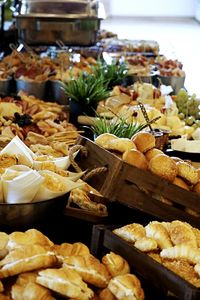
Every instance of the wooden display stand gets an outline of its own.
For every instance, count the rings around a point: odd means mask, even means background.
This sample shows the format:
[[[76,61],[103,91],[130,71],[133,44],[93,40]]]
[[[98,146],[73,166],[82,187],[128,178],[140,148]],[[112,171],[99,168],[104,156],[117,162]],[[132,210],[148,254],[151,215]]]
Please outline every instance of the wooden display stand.
[[[200,227],[200,198],[198,194],[185,190],[153,174],[148,171],[139,169],[124,162],[120,158],[106,150],[100,147],[93,142],[81,136],[77,141],[77,143],[86,147],[88,152],[87,157],[82,159],[79,156],[79,166],[84,169],[99,167],[107,167],[107,172],[92,178],[90,183],[94,188],[98,189],[103,196],[111,201],[116,201],[129,207],[134,208],[166,221],[171,221],[175,219],[178,219],[189,222],[196,227]],[[173,202],[173,206],[162,202],[157,199],[162,197]],[[193,210],[197,216],[192,215],[185,211],[186,208]]]
[[[97,225],[93,227],[93,231],[91,247],[91,251],[93,255],[100,257],[108,250],[112,251],[124,257],[137,275],[141,276],[141,278],[146,280],[151,286],[151,290],[146,292],[152,292],[154,286],[158,288],[158,290],[162,290],[163,296],[158,298],[154,297],[146,298],[151,299],[169,299],[166,297],[168,290],[179,298],[177,299],[186,300],[200,300],[200,289],[194,286],[185,280],[150,257],[146,254],[142,252],[137,249],[131,244],[122,239],[113,233],[112,234],[113,227],[102,225]]]

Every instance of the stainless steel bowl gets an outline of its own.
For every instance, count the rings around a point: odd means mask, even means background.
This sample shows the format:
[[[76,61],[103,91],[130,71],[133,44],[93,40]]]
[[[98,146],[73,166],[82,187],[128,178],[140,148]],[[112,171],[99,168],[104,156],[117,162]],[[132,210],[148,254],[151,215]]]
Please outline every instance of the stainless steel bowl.
[[[173,91],[174,94],[178,94],[179,90],[184,87],[185,79],[185,77],[171,76],[163,76],[159,75],[158,78],[159,80],[160,78],[161,83],[165,85],[170,85],[172,87]]]
[[[11,228],[19,228],[36,225],[41,222],[45,223],[46,219],[53,216],[57,216],[62,213],[62,212],[66,206],[69,197],[69,193],[64,195],[64,196],[52,199],[39,202],[31,203],[12,204],[0,203],[0,226]]]
[[[9,78],[5,79],[0,79],[0,95],[4,96],[8,95],[11,91],[12,82],[12,78]]]
[[[50,88],[49,86],[50,92],[50,99],[51,99],[62,105],[68,105],[68,99],[66,95],[65,94],[64,90],[62,88],[62,82],[58,80],[51,80],[49,81],[50,85]]]
[[[43,99],[45,98],[46,94],[46,81],[40,82],[28,81],[20,79],[16,79],[16,90],[17,94],[20,90],[22,90],[26,92],[30,95],[32,95],[38,98]]]

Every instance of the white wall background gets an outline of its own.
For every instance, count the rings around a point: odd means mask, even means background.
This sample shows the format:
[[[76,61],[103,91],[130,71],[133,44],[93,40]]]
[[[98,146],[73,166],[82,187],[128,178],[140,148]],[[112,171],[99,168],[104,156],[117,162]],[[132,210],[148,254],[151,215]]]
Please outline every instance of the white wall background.
[[[102,0],[105,6],[108,15],[113,16],[145,16],[149,17],[164,16],[171,17],[175,16],[182,17],[193,17],[195,14],[195,4],[196,0],[138,0]]]

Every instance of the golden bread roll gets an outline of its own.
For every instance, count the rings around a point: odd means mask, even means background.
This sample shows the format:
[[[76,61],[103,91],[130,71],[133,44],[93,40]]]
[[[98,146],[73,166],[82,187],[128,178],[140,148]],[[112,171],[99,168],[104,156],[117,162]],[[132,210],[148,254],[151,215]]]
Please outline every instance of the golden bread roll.
[[[100,146],[106,149],[110,149],[108,148],[111,140],[118,139],[118,137],[112,134],[108,133],[105,133],[100,135],[95,139],[95,143]]]
[[[191,247],[191,245],[187,244],[180,244],[173,247],[167,249],[163,249],[160,253],[161,258],[169,259],[171,260],[184,259],[188,261],[188,262],[192,264],[196,264],[200,263],[200,251],[197,247],[197,249]]]
[[[147,160],[142,152],[139,151],[135,149],[130,149],[132,150],[128,150],[123,153],[122,159],[126,162],[132,165],[137,167],[138,168],[147,170],[148,168],[148,164]]]
[[[149,165],[149,170],[153,173],[164,179],[168,181],[173,182],[177,174],[177,167],[175,162],[168,156],[163,154],[159,154],[150,160]]]
[[[139,250],[143,252],[148,252],[156,250],[158,247],[156,240],[152,238],[146,237],[145,237],[141,238],[142,239],[136,241],[134,245],[134,247],[135,247]]]
[[[189,191],[190,190],[189,187],[181,178],[177,177],[176,177],[173,182],[173,184],[174,184],[184,189]]]
[[[0,278],[4,278],[26,272],[42,268],[49,267],[53,266],[57,264],[57,259],[54,253],[49,251],[43,247],[42,246],[33,244],[34,245],[27,245],[16,249],[9,252],[9,253],[4,259],[0,261]]]
[[[130,273],[130,268],[128,263],[124,258],[119,255],[112,252],[109,252],[111,253],[105,255],[102,259],[102,263],[104,264],[111,275],[113,277],[120,275],[121,275],[125,274]]]
[[[6,233],[2,232],[0,232],[0,259],[1,259],[6,256],[8,252],[7,248],[8,240],[9,242],[9,237]]]
[[[171,223],[169,229],[169,233],[171,240],[172,241],[174,245],[185,244],[190,244],[192,247],[197,248],[197,242],[196,237],[192,229],[192,226],[185,222],[182,222],[177,220],[172,222]]]
[[[191,185],[195,185],[199,180],[199,178],[197,170],[191,165],[183,161],[179,161],[181,162],[177,162],[177,171],[178,171],[177,175],[185,180]]]
[[[104,289],[100,292],[98,296],[99,296],[99,300],[117,300],[117,299],[111,292],[108,288],[106,288]]]
[[[153,149],[148,150],[145,154],[146,159],[149,161],[154,157],[160,154],[163,154],[163,150],[162,152],[161,150],[156,148],[151,148]]]
[[[135,144],[137,148],[140,152],[145,153],[149,150],[153,148],[155,148],[155,137],[151,134],[147,132],[139,132],[133,136],[132,139],[132,140]]]
[[[142,288],[140,282],[136,276],[132,274],[127,274],[123,275],[120,275],[111,279],[108,285],[108,289],[113,293],[118,300],[134,300],[132,299],[139,300],[144,300],[144,293]]]
[[[195,192],[199,195],[200,195],[200,181],[199,181],[194,185],[193,190]]]
[[[35,244],[49,247],[53,245],[53,242],[52,242],[43,234],[39,231],[35,229],[30,229],[25,232],[14,232],[9,235],[9,240],[7,245],[7,249],[10,250],[15,249],[24,245],[30,245]]]
[[[19,275],[16,282],[12,287],[11,291],[11,295],[13,300],[54,300],[54,298],[51,294],[50,290],[36,283],[37,273],[29,272],[25,273],[23,273]]]
[[[123,239],[129,242],[133,242],[133,243],[138,240],[146,236],[145,228],[140,224],[134,223],[130,224],[129,224],[117,229],[113,230],[113,233],[117,235]]]
[[[45,269],[47,270],[40,271],[36,279],[36,282],[45,287],[49,288],[49,289],[54,291],[63,296],[79,300],[91,300],[94,294],[92,290],[88,288],[86,283],[83,282],[79,274],[76,272],[72,270],[62,269]]]
[[[159,248],[162,249],[169,248],[173,246],[168,232],[165,227],[161,223],[154,221],[152,222],[150,222],[145,228],[147,237],[149,237],[155,239],[157,243]]]
[[[93,285],[97,287],[104,288],[106,287],[111,277],[105,266],[97,259],[94,256],[90,255],[87,255],[83,256],[70,256],[65,258],[63,264],[63,268],[65,269],[74,270],[81,276],[84,281]]]
[[[111,140],[108,144],[108,145],[107,149],[120,152],[121,153],[123,153],[128,150],[135,149],[136,149],[136,146],[135,145],[130,139],[126,138],[119,138],[117,139]]]
[[[195,272],[199,275],[200,278],[200,262],[198,265],[197,263],[194,267]]]
[[[197,247],[200,248],[200,230],[198,228],[192,227],[192,230],[195,235],[197,244]]]

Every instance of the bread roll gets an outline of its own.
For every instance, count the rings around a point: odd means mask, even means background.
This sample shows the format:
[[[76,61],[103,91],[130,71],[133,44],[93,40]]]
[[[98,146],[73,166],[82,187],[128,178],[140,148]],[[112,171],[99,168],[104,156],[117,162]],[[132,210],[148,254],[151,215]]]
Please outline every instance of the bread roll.
[[[108,133],[105,133],[100,135],[95,139],[95,143],[100,146],[106,149],[109,149],[109,144],[111,140],[118,139],[118,137],[112,134]]]
[[[127,150],[127,151],[123,153],[122,159],[128,163],[132,165],[137,167],[138,168],[146,170],[148,167],[148,163],[143,153],[137,150],[133,149],[129,150]]]
[[[136,147],[134,143],[130,139],[126,138],[120,138],[112,140],[108,143],[108,145],[107,149],[110,150],[117,151],[121,153],[123,153],[128,150],[135,149],[136,149]]]
[[[132,137],[132,140],[135,144],[138,150],[144,153],[145,153],[149,150],[155,147],[155,137],[151,134],[147,132],[140,132],[136,134]]]
[[[149,161],[154,157],[157,155],[162,154],[164,153],[160,150],[156,148],[151,148],[153,149],[148,150],[145,154],[146,159]]]
[[[42,271],[38,272],[38,277],[36,278],[36,282],[43,286],[48,288],[56,292],[61,295],[78,300],[91,300],[94,294],[92,290],[87,287],[87,284],[84,283],[78,273],[72,270],[56,269],[47,269]]]
[[[177,174],[177,167],[175,162],[171,158],[166,155],[162,154],[159,154],[150,160],[149,165],[149,170],[153,173],[161,177],[170,182],[172,182],[174,181]]]
[[[112,252],[109,252],[111,253],[105,255],[102,259],[102,263],[104,264],[111,275],[113,277],[120,275],[121,275],[125,274],[130,273],[130,268],[128,263],[124,258],[119,255]]]
[[[26,246],[18,248],[14,250],[9,252],[9,253],[4,259],[0,261],[0,278],[4,278],[26,272],[42,268],[49,267],[53,266],[57,264],[57,259],[54,253],[49,251],[43,247],[38,245],[26,245]]]
[[[179,161],[181,162],[177,162],[177,166],[178,176],[179,176],[185,180],[191,185],[195,185],[199,180],[198,171],[191,165],[183,161]]]
[[[81,276],[84,281],[93,285],[97,287],[104,288],[106,287],[108,283],[111,276],[110,275],[105,266],[97,259],[94,256],[90,255],[86,255],[84,256],[71,256],[67,257],[64,259],[63,268],[66,269],[70,270],[74,270]]]
[[[142,288],[140,282],[136,276],[132,274],[126,274],[124,275],[120,275],[111,279],[108,285],[108,289],[113,293],[118,300],[144,300],[144,293]]]

